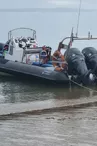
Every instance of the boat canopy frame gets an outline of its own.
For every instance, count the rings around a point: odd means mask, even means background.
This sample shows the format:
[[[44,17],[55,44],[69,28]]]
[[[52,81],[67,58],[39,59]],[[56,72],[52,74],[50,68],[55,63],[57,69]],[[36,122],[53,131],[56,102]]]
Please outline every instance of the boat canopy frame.
[[[8,39],[9,41],[12,37],[12,32],[20,29],[20,30],[24,30],[22,29],[27,30],[28,30],[32,31],[32,35],[33,39],[36,39],[36,31],[33,29],[24,27],[21,27],[13,29],[8,32]]]

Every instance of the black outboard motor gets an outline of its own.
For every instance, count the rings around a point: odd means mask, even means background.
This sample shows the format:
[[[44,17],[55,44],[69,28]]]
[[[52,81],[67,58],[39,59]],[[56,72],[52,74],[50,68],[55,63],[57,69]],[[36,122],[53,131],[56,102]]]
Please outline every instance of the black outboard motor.
[[[93,73],[97,76],[97,50],[95,48],[91,47],[87,47],[83,49],[82,52],[85,57],[85,59],[88,69],[91,69]]]
[[[72,75],[77,75],[76,81],[79,83],[84,83],[82,84],[87,85],[92,84],[92,83],[94,80],[93,74],[89,71],[86,65],[85,61],[84,56],[79,50],[80,49],[74,48],[70,48],[68,52],[68,49],[65,53],[66,59],[68,63],[68,73]]]

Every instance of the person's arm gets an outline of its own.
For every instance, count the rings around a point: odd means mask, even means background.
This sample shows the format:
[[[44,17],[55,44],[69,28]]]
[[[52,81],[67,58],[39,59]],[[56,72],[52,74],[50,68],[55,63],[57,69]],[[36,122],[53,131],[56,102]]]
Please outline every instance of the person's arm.
[[[67,49],[68,47],[68,45],[64,44],[61,42],[60,41],[58,48],[59,49],[64,48],[62,49]]]

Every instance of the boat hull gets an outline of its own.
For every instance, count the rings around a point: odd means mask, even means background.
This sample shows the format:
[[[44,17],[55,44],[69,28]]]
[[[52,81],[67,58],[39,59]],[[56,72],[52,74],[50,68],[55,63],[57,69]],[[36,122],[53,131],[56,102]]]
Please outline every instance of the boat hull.
[[[11,61],[1,58],[0,59],[0,72],[5,73],[12,75],[14,75],[18,77],[23,77],[27,78],[29,77],[31,79],[35,79],[36,81],[36,78],[39,82],[40,80],[47,81],[57,83],[69,83],[69,79],[66,73],[62,72],[56,72],[58,71],[51,70],[48,68],[41,67],[32,65],[30,65],[23,63]]]

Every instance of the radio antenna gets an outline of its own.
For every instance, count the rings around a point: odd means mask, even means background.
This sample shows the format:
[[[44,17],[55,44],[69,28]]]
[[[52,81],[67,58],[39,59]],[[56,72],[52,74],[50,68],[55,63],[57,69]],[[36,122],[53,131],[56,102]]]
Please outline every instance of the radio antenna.
[[[79,23],[80,17],[81,6],[82,0],[80,0],[79,7],[78,18],[77,22],[77,26],[76,37],[78,36]]]

